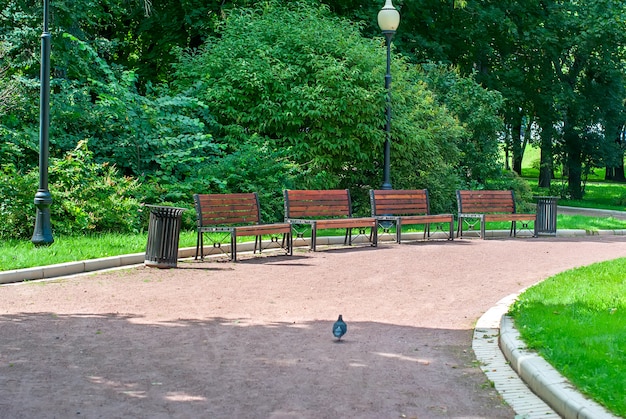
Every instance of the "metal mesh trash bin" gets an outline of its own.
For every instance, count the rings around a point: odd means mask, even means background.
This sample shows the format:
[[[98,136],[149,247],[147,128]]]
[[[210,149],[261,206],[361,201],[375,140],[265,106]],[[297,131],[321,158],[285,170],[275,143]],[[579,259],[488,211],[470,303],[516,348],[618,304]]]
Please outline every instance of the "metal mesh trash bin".
[[[558,197],[548,196],[536,196],[537,202],[536,234],[552,235],[556,235],[557,231],[557,205]]]
[[[146,266],[161,268],[174,268],[177,266],[179,238],[182,220],[181,215],[187,209],[181,208],[150,205],[144,205],[150,208],[150,214],[145,261]]]

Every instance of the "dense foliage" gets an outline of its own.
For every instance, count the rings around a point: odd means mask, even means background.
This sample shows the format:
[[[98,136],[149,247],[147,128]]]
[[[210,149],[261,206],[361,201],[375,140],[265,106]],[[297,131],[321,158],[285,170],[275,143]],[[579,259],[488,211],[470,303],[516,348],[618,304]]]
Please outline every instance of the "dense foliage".
[[[183,55],[177,68],[175,86],[205,102],[220,126],[220,137],[229,151],[237,151],[254,141],[269,149],[289,155],[301,175],[291,186],[297,188],[351,188],[364,208],[365,190],[381,184],[382,147],[385,138],[384,123],[385,92],[383,83],[386,58],[380,40],[363,39],[356,24],[335,17],[324,7],[313,8],[302,2],[291,2],[288,6],[273,5],[231,13],[220,28],[220,37],[210,41],[202,49]],[[479,154],[475,149],[466,165],[460,159],[459,143],[473,135],[484,143],[490,143],[489,152],[497,151],[496,126],[488,133],[479,131],[472,121],[464,129],[445,106],[447,100],[460,115],[478,102],[491,112],[490,117],[497,120],[498,95],[481,94],[475,90],[485,90],[469,79],[463,80],[452,71],[440,67],[432,72],[459,83],[437,98],[424,82],[427,77],[418,67],[409,65],[400,57],[393,57],[393,92],[392,179],[396,187],[425,187],[431,190],[435,207],[450,207],[454,189],[461,184],[460,167],[468,169]],[[482,160],[490,160],[496,166],[497,152],[487,156],[484,152]]]
[[[141,228],[140,202],[135,198],[139,185],[135,179],[122,176],[116,168],[107,163],[98,164],[93,161],[93,154],[88,149],[87,142],[80,141],[76,148],[60,159],[52,158],[50,164],[50,188],[52,195],[51,217],[55,220],[54,226],[56,234],[81,234],[106,231],[138,232]],[[19,173],[13,164],[4,166],[0,174],[0,219],[0,238],[28,237],[32,232],[34,213],[24,210],[33,206],[33,184],[36,190],[38,171],[32,170],[25,173]]]
[[[380,5],[360,0],[338,0],[324,6],[316,1],[277,2],[232,1],[126,2],[107,0],[95,3],[55,1],[51,9],[52,56],[50,149],[53,226],[56,232],[73,232],[138,229],[146,220],[127,203],[164,203],[191,208],[192,193],[258,191],[261,196],[265,222],[282,219],[282,188],[351,188],[359,212],[367,212],[366,190],[381,185],[386,93],[384,89],[385,49],[375,18]],[[583,20],[559,29],[555,24],[563,14],[580,13],[578,2],[543,2],[547,9],[510,2],[462,2],[422,1],[419,6],[396,0],[402,15],[402,26],[394,38],[392,98],[392,181],[394,188],[429,188],[434,210],[454,211],[454,190],[460,187],[493,187],[524,189],[514,176],[502,176],[501,140],[507,138],[516,162],[520,155],[515,138],[540,138],[558,161],[571,162],[580,157],[584,170],[619,161],[619,138],[619,128],[623,122],[623,51],[615,48],[621,37],[623,6],[611,0],[597,0],[582,13]],[[27,237],[34,218],[33,198],[37,183],[39,104],[39,36],[41,32],[41,4],[27,0],[0,0],[0,163],[2,172],[0,213],[7,222],[0,227],[0,237]],[[58,162],[77,161],[94,176],[114,178],[120,189],[103,189],[84,196],[60,179],[71,179],[73,167]],[[113,213],[123,207],[128,219],[119,222],[114,213],[97,215],[89,199],[101,201],[107,192],[116,203],[102,209]],[[574,41],[560,42],[565,36],[582,35],[581,25],[588,27],[585,47],[573,51]],[[574,138],[582,139],[580,154],[571,152]],[[600,24],[598,18],[614,17],[615,26]],[[575,87],[570,95],[561,88],[568,79]],[[187,228],[193,224],[193,211],[184,213]],[[559,67],[563,77],[553,77],[547,71]],[[607,39],[606,43],[592,43],[592,39]],[[545,62],[534,58],[554,57]]]

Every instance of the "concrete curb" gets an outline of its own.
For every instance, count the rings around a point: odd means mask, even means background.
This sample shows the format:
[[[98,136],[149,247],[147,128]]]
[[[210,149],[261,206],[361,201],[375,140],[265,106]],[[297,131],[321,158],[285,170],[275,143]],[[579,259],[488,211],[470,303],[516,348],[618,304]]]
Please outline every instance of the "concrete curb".
[[[145,253],[131,254],[95,259],[22,269],[5,271],[0,271],[0,284],[5,284],[26,281],[39,280],[84,273],[127,266],[143,264],[145,260]],[[318,237],[318,245],[342,245],[344,240],[343,236],[334,236],[330,237]],[[224,254],[224,251],[229,251],[229,245],[224,245],[221,250],[205,245],[205,257],[218,257]],[[195,247],[178,249],[178,259],[190,258],[195,256]],[[254,248],[254,242],[238,243],[238,252],[252,252]],[[293,247],[308,247],[310,243],[309,239],[296,239]],[[422,237],[422,232],[402,236],[408,240],[414,240]],[[358,244],[368,243],[367,237],[353,237],[353,243]],[[380,238],[381,242],[392,240],[392,236]],[[432,238],[438,238],[434,234]]]
[[[505,315],[519,294],[513,294],[501,300],[477,321],[472,346],[477,358],[482,363],[481,368],[488,378],[493,382],[496,389],[504,399],[513,409],[519,417],[526,419],[562,417],[568,419],[618,419],[602,406],[579,393],[574,387],[547,362],[537,354],[528,350],[521,339],[512,319]]]
[[[528,351],[518,332],[514,327],[513,320],[504,314],[501,321],[499,344],[506,359],[510,362],[511,366],[526,384],[560,415],[567,419],[614,419],[619,418],[609,412],[601,405],[585,397],[574,388],[565,377],[561,375],[547,362],[534,352]]]
[[[500,348],[498,340],[500,333],[500,322],[503,315],[508,312],[509,307],[517,297],[517,293],[504,298],[480,317],[475,325],[472,347],[484,373],[501,396],[516,413],[516,418],[524,419],[559,418],[560,416],[537,395],[531,391],[524,382],[511,367]]]

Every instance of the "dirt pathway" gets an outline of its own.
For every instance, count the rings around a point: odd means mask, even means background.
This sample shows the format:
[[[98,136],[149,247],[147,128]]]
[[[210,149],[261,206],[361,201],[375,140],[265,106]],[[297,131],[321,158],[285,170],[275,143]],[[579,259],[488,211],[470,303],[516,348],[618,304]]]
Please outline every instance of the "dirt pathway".
[[[563,239],[551,238],[387,244],[376,249],[365,247],[310,253],[298,250],[293,257],[275,256],[233,263],[181,261],[177,270],[159,270],[140,267],[52,281],[0,286],[0,413],[7,418],[386,418],[514,418],[514,412],[501,401],[476,363],[471,347],[473,322],[501,298],[563,270],[626,255],[626,236],[595,237]],[[349,325],[345,340],[336,344],[330,327],[340,313]]]

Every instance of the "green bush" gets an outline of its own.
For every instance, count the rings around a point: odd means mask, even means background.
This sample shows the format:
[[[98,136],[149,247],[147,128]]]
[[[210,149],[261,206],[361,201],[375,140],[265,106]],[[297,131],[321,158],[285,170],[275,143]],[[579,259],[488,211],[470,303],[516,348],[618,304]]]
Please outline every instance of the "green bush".
[[[220,37],[212,38],[199,50],[181,53],[172,85],[206,103],[221,129],[216,136],[225,146],[225,154],[238,153],[251,138],[264,142],[260,145],[287,158],[303,175],[294,179],[294,187],[298,189],[348,188],[352,192],[355,214],[369,213],[368,189],[380,187],[382,182],[386,95],[384,85],[386,56],[383,40],[362,38],[358,24],[334,16],[326,7],[304,1],[288,2],[269,1],[250,9],[233,9],[220,27]],[[392,183],[395,188],[429,188],[433,197],[433,208],[450,210],[454,202],[454,191],[461,182],[458,169],[461,156],[458,144],[471,135],[461,125],[456,116],[440,103],[424,82],[423,71],[399,56],[394,56],[392,63],[393,83],[393,118],[391,149],[391,167]],[[464,100],[480,96],[468,87]],[[479,89],[472,80],[470,88]]]
[[[106,231],[125,232],[138,232],[141,228],[139,209],[139,201],[134,197],[139,187],[138,181],[120,175],[115,167],[107,163],[98,164],[93,161],[93,154],[87,149],[87,141],[80,141],[76,148],[62,159],[52,159],[50,168],[51,192],[53,200],[56,204],[51,207],[51,217],[55,220],[54,227],[57,232],[63,234],[71,234]]]
[[[1,167],[0,172],[0,220],[0,240],[5,240],[15,238],[30,238],[33,232],[36,213],[34,203],[34,198],[38,185],[38,171],[32,171],[25,173],[19,172],[13,164],[6,164]]]
[[[93,156],[87,147],[87,142],[83,141],[71,152],[61,159],[51,158],[49,169],[49,188],[53,201],[50,209],[53,234],[72,235],[107,231],[124,233],[139,232],[142,228],[142,220],[139,201],[135,198],[139,185],[137,181],[120,175],[116,168],[106,163],[98,164],[93,161]],[[18,173],[13,165],[7,165],[0,173],[0,216],[3,221],[0,225],[0,239],[29,239],[33,232],[36,209],[33,202],[38,183],[38,169],[31,170],[26,173]]]
[[[237,151],[226,156],[204,167],[202,171],[211,182],[206,182],[206,187],[198,192],[226,193],[249,192],[257,192],[259,196],[263,222],[278,222],[284,219],[283,189],[293,189],[295,185],[301,183],[302,174],[298,166],[290,162],[284,152],[271,150],[260,142],[249,141]]]

